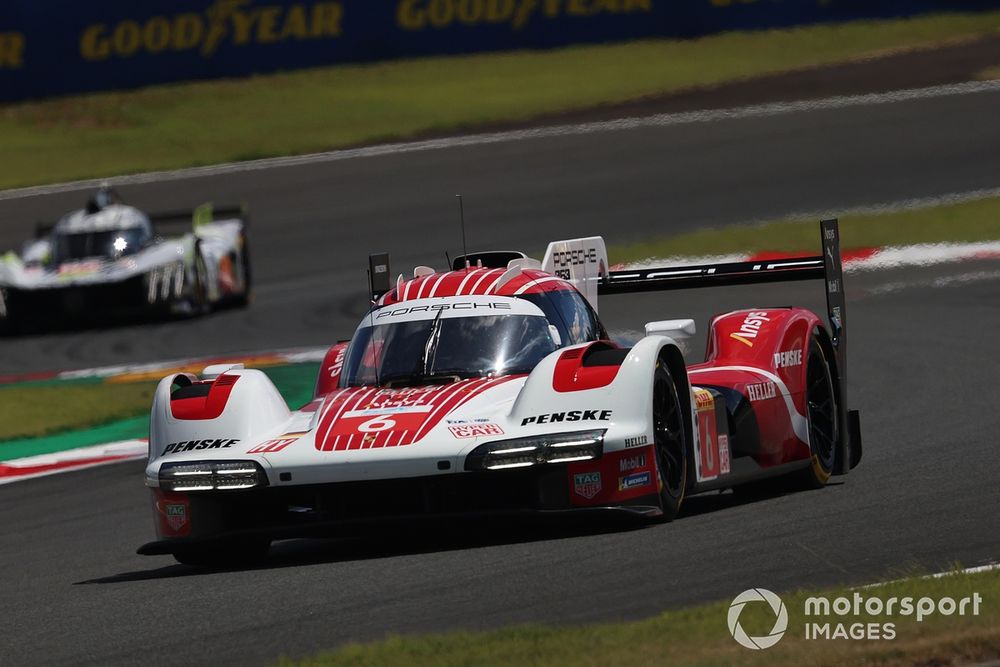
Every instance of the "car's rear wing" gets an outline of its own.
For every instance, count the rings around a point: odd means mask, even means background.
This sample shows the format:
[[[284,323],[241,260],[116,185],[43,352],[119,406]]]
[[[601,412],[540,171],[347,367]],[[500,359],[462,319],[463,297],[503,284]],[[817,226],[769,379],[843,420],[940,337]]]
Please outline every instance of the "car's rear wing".
[[[612,271],[605,272],[598,284],[598,295],[604,295],[736,285],[745,285],[802,280],[822,279],[826,285],[827,311],[839,378],[840,405],[847,406],[847,320],[838,221],[831,219],[820,221],[822,255],[784,259]],[[837,471],[843,473],[857,465],[861,457],[861,442],[858,411],[848,410],[842,427],[846,429],[845,450],[837,462]]]
[[[245,226],[249,226],[249,214],[246,207],[241,205],[234,205],[216,206],[210,203],[206,203],[193,209],[182,209],[157,212],[147,214],[156,233],[160,234],[173,232],[177,229],[196,227],[209,222],[233,219],[239,219]],[[57,223],[48,221],[40,221],[35,223],[35,238],[42,238],[50,234]]]
[[[169,233],[177,229],[196,228],[201,225],[216,221],[237,219],[243,222],[244,226],[249,226],[249,215],[245,206],[237,205],[216,206],[211,203],[205,203],[193,209],[186,209],[157,212],[147,214],[157,234]]]

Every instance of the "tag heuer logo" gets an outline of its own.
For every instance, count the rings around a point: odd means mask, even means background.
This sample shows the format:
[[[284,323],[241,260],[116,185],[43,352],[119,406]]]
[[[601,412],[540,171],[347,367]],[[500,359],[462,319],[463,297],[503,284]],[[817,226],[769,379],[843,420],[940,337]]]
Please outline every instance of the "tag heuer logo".
[[[167,523],[173,530],[178,531],[187,523],[186,512],[186,506],[182,504],[171,504],[166,506]]]
[[[579,495],[589,500],[593,498],[600,492],[602,487],[601,480],[601,472],[592,472],[590,473],[582,473],[574,475],[574,492]]]

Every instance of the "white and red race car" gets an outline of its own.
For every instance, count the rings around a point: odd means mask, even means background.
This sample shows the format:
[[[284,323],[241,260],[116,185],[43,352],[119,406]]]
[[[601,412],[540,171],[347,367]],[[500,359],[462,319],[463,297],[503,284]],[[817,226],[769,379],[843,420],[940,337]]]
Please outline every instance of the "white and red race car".
[[[226,565],[261,558],[274,539],[332,534],[355,522],[434,515],[610,510],[665,520],[675,517],[687,495],[779,478],[814,488],[857,465],[861,454],[859,418],[846,408],[846,321],[837,222],[821,222],[824,256],[755,264],[743,263],[635,271],[609,271],[604,242],[599,237],[553,242],[541,262],[516,252],[488,252],[459,256],[450,272],[421,267],[390,285],[387,255],[371,256],[373,305],[349,341],[331,346],[320,372],[313,401],[291,411],[265,374],[237,365],[208,367],[200,378],[187,374],[164,377],[154,395],[146,473],[159,539],[138,549],[140,554],[172,554],[183,563]],[[686,366],[680,343],[695,332],[692,319],[649,322],[644,337],[629,348],[611,342],[597,314],[600,294],[806,279],[824,279],[830,313],[830,330],[815,313],[799,308],[752,308],[718,315],[711,320],[705,361]]]

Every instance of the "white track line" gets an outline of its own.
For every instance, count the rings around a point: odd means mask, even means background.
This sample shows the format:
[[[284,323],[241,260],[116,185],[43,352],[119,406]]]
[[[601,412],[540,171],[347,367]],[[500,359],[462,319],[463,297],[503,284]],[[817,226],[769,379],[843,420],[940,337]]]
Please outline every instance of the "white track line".
[[[1000,570],[1000,563],[989,563],[984,565],[971,567],[957,570],[952,570],[925,575],[918,577],[920,579],[935,579],[964,574],[972,574]],[[850,590],[856,590],[869,589],[905,581],[907,579],[897,579],[887,581],[864,585],[856,587]]]
[[[101,179],[93,179],[0,191],[0,201],[94,188],[105,182],[118,186],[168,181],[330,162],[353,159],[556,137],[575,136],[606,132],[749,118],[887,104],[934,98],[1000,91],[1000,81],[970,82],[888,92],[756,105],[725,109],[660,114],[643,117],[629,117],[612,120],[458,136],[419,141],[394,143],[296,156],[270,158],[175,170],[151,172]]]
[[[1000,258],[1000,241],[984,241],[964,243],[917,244],[904,246],[890,246],[877,249],[871,256],[860,258],[849,258],[844,260],[844,272],[884,270],[914,266],[925,267],[945,263],[983,259],[993,259]],[[750,253],[741,255],[685,256],[653,257],[624,265],[624,270],[635,270],[655,268],[664,268],[710,264],[749,261],[752,256]]]
[[[5,461],[0,461],[0,465],[7,469],[8,474],[0,477],[0,485],[93,467],[144,458],[148,455],[148,445],[145,439],[134,439],[84,447]],[[24,474],[16,474],[16,469],[33,470]]]

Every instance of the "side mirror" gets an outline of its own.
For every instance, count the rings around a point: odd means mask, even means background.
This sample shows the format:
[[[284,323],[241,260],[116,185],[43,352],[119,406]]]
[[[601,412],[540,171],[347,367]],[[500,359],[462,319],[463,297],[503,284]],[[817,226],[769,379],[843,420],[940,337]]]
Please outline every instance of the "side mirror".
[[[671,320],[649,322],[645,324],[645,332],[647,336],[652,335],[659,335],[668,336],[678,341],[693,337],[696,333],[696,326],[693,319],[675,319]]]
[[[562,347],[561,336],[558,329],[555,325],[549,324],[548,326],[551,337],[554,343],[557,348]]]

